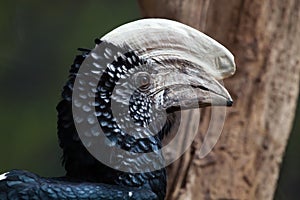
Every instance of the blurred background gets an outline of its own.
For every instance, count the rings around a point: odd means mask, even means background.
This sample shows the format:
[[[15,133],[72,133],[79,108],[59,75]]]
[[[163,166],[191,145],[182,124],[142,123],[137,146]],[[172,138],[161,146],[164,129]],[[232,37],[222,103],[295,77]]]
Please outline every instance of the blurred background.
[[[59,176],[65,174],[61,164],[61,151],[58,145],[56,133],[56,105],[59,100],[62,87],[67,79],[69,69],[76,54],[78,47],[93,48],[95,38],[100,37],[117,26],[141,17],[136,1],[106,0],[97,0],[73,1],[69,0],[61,1],[56,0],[48,1],[29,0],[25,1],[8,1],[0,0],[0,38],[1,42],[0,51],[0,89],[1,93],[0,100],[0,173],[13,169],[25,169],[44,176]],[[298,154],[300,150],[300,107],[298,102],[297,114],[283,163],[275,199],[300,199],[300,160]]]

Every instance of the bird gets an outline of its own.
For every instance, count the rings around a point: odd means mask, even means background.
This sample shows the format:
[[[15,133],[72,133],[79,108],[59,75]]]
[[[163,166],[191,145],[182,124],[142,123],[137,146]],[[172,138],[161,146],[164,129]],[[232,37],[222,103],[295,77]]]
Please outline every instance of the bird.
[[[102,37],[95,40],[95,45],[94,49],[79,48],[80,54],[76,56],[69,72],[69,76],[62,92],[62,97],[56,108],[58,112],[58,120],[57,124],[59,144],[63,152],[62,158],[66,173],[63,177],[45,178],[24,170],[12,170],[0,175],[0,199],[8,200],[21,199],[154,199],[163,200],[166,195],[167,179],[162,141],[176,124],[181,110],[192,109],[197,109],[209,106],[232,106],[233,101],[226,88],[218,81],[234,74],[236,68],[233,54],[219,43],[203,33],[182,23],[166,19],[152,18],[133,21],[116,28]]]

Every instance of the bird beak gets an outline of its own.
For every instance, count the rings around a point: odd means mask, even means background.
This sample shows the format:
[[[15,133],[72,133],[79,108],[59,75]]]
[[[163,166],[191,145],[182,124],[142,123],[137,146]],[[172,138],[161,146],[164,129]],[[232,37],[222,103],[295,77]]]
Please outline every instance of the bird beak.
[[[156,74],[155,83],[157,89],[153,96],[155,100],[157,109],[164,109],[168,112],[173,112],[179,110],[193,109],[197,108],[201,108],[209,106],[232,106],[233,101],[230,95],[223,85],[220,84],[215,78],[208,74],[203,71],[197,73],[194,71],[187,71],[184,73],[173,72],[166,74]]]
[[[100,39],[119,46],[125,47],[136,52],[138,56],[146,60],[151,61],[150,74],[152,75],[153,85],[150,95],[153,99],[157,108],[169,111],[184,109],[202,108],[208,106],[231,106],[233,101],[226,89],[217,81],[228,77],[234,74],[236,68],[233,54],[219,43],[213,39],[197,30],[178,22],[164,19],[143,19],[118,27]]]

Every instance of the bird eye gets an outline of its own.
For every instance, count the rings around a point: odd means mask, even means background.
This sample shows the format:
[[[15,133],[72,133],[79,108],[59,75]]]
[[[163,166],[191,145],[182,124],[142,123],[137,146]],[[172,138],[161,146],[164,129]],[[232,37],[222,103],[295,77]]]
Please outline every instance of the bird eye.
[[[136,74],[135,79],[135,86],[140,89],[143,90],[145,90],[150,86],[151,82],[151,78],[149,73],[144,72],[140,72]]]

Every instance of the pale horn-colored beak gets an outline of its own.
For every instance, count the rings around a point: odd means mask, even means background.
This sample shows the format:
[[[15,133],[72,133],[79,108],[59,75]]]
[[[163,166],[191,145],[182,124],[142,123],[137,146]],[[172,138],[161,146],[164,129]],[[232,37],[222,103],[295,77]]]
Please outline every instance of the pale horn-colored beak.
[[[165,19],[141,19],[118,27],[101,38],[101,40],[111,43],[117,46],[128,48],[128,51],[134,51],[142,58],[151,62],[154,70],[161,72],[157,74],[153,78],[155,85],[155,90],[151,91],[158,104],[156,106],[176,110],[180,101],[180,107],[184,109],[188,109],[196,107],[203,107],[212,105],[231,106],[233,101],[228,92],[218,81],[234,74],[236,68],[233,54],[222,45],[213,39],[199,31],[181,23]]]

